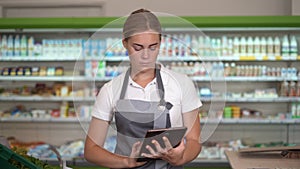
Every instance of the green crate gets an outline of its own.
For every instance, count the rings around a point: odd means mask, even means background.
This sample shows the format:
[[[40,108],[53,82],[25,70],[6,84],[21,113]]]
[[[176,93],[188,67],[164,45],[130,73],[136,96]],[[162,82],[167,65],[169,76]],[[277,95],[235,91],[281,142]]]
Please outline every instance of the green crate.
[[[34,165],[34,164],[23,157],[17,154],[5,146],[1,144],[0,145],[0,162],[1,166],[0,168],[7,169],[18,169],[9,162],[12,160],[14,160],[18,162],[31,169],[42,169]]]

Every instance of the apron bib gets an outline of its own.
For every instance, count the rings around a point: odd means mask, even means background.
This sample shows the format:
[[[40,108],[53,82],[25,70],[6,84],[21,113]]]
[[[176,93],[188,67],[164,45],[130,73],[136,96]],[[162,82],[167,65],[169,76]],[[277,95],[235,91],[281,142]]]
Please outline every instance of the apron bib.
[[[120,155],[129,156],[131,152],[132,145],[138,141],[142,141],[147,131],[148,130],[152,129],[167,128],[171,127],[169,112],[173,104],[169,103],[166,103],[164,99],[164,88],[161,77],[160,73],[160,69],[156,68],[156,76],[158,89],[159,91],[160,101],[156,102],[148,101],[136,100],[128,99],[124,99],[128,84],[130,69],[128,69],[125,75],[120,97],[116,104],[115,118],[117,131],[117,143],[115,153]],[[151,160],[144,165],[136,168],[141,169],[163,169],[167,168],[182,169],[182,166],[174,167],[162,160]]]

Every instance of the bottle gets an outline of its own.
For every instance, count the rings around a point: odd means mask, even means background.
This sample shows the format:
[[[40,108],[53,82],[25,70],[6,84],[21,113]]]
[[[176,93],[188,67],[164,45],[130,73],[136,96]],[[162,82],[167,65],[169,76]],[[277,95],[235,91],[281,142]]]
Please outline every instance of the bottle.
[[[200,35],[198,38],[198,44],[199,46],[198,55],[201,57],[205,56],[205,47],[204,40],[204,36]]]
[[[230,68],[229,63],[225,63],[224,66],[225,66],[224,71],[224,75],[225,77],[230,76],[230,70],[231,72]]]
[[[230,70],[231,70],[230,76],[236,76],[236,65],[233,61],[231,64]]]
[[[20,40],[19,35],[16,35],[14,41],[14,56],[20,56],[21,55],[20,52],[21,52],[20,47]]]
[[[232,56],[233,54],[233,42],[232,38],[229,38],[228,41],[228,51],[227,56]]]
[[[1,41],[1,54],[3,57],[7,56],[7,36],[5,35],[3,35]]]
[[[291,104],[291,112],[292,118],[296,118],[297,116],[297,102],[296,104],[295,102]]]
[[[211,56],[211,48],[212,50],[211,42],[211,38],[209,36],[205,36],[204,44],[205,48],[204,52],[205,56]]]
[[[289,56],[290,50],[289,52],[290,47],[289,40],[288,41],[288,36],[286,35],[283,37],[282,46],[281,50],[283,59],[288,59],[289,57]]]
[[[254,40],[254,54],[255,56],[259,56],[261,51],[261,49],[259,48],[261,48],[260,44],[260,40],[258,36],[256,36]]]
[[[240,41],[240,55],[245,56],[247,55],[247,47],[246,44],[247,46],[246,38],[244,37],[242,37]]]
[[[183,56],[190,56],[191,54],[191,36],[189,34],[185,34],[184,40],[185,46],[184,44],[185,48],[185,52]]]
[[[292,60],[296,60],[297,59],[298,51],[297,41],[295,36],[292,36],[290,42],[290,55]]]
[[[296,87],[296,96],[299,97],[300,97],[300,81],[298,81]]]
[[[33,55],[34,57],[34,38],[31,36],[28,40],[28,56],[32,57]],[[63,53],[65,53],[64,51]],[[62,46],[63,48],[63,45]]]
[[[289,83],[287,81],[283,81],[281,84],[280,95],[282,97],[287,97],[289,93]]]
[[[179,50],[180,56],[185,56],[186,50],[186,45],[184,40],[184,36],[185,35],[181,34],[179,36],[179,42],[180,40],[179,45]]]
[[[270,36],[269,35],[267,42],[267,54],[269,58],[269,59],[274,60],[275,59],[274,56],[274,47],[273,38]]]
[[[25,35],[22,35],[21,40],[21,56],[27,56],[27,39]]]
[[[221,45],[221,52],[222,50],[221,55],[224,56],[228,56],[229,50],[229,48],[228,50],[229,46],[228,42],[229,42],[227,38],[227,36],[222,36]]]
[[[247,40],[247,56],[253,56],[254,52],[253,41],[253,39],[250,35]]]
[[[7,56],[12,57],[13,55],[13,44],[14,46],[13,41],[13,36],[11,35],[9,35],[7,41]]]
[[[274,40],[274,55],[276,56],[280,56],[281,54],[281,44],[280,40],[278,36],[276,36]]]
[[[198,43],[197,39],[195,35],[192,36],[191,45],[191,56],[197,56],[197,53]]]
[[[172,56],[177,56],[175,57],[179,56],[179,46],[178,42],[179,44],[178,37],[179,36],[175,35],[173,37],[173,47],[172,45],[173,49],[173,51],[172,49],[173,53]]]
[[[266,56],[267,52],[267,45],[266,38],[264,37],[261,38],[261,44],[260,42],[261,46],[261,56]]]
[[[240,42],[238,37],[236,36],[235,35],[233,42],[233,55],[238,56],[240,55]]]
[[[289,87],[289,97],[295,97],[296,95],[296,83],[293,81],[291,81]]]
[[[167,48],[166,46],[167,53],[167,56],[171,57],[173,53],[173,43],[172,45],[173,41],[173,40],[171,36],[167,37],[166,38],[167,46],[166,44]]]

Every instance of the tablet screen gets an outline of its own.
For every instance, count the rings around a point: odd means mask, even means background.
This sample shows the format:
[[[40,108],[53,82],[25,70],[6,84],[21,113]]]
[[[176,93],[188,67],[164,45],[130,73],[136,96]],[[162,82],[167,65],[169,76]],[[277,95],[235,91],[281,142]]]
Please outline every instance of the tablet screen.
[[[143,153],[147,153],[148,154],[150,153],[146,148],[147,145],[151,146],[155,151],[155,148],[153,144],[150,142],[153,140],[157,140],[163,149],[164,147],[165,149],[165,145],[163,140],[163,136],[166,136],[169,140],[173,148],[177,147],[179,145],[185,134],[187,129],[186,127],[174,127],[172,128],[168,128],[158,129],[148,130],[142,144],[141,149],[139,155],[139,157],[137,161],[143,161],[154,160],[149,158],[141,157],[142,152]]]

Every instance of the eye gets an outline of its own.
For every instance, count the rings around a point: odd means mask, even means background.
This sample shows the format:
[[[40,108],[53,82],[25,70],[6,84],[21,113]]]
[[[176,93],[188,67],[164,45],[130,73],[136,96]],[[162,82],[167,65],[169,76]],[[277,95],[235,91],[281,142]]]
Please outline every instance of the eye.
[[[142,46],[138,46],[137,45],[133,46],[133,47],[135,51],[139,51],[143,49]]]
[[[157,47],[155,44],[154,46],[150,46],[150,49],[151,51],[155,51]]]

